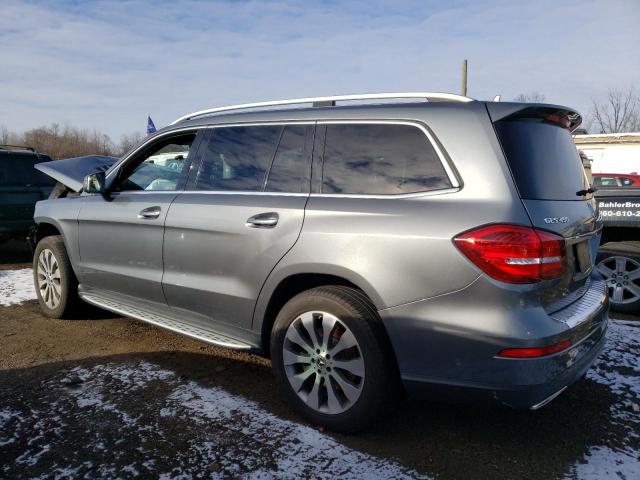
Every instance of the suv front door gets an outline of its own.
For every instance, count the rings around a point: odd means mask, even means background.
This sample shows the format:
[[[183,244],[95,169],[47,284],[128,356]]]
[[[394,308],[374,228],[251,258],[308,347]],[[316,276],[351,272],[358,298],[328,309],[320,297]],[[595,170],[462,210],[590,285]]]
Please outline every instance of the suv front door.
[[[270,271],[295,243],[301,230],[310,184],[310,160],[314,129],[312,124],[223,127],[209,129],[198,150],[197,159],[199,166],[197,177],[192,185],[174,201],[166,221],[164,248],[165,267],[163,289],[169,306],[179,311],[189,311],[202,326],[225,330],[223,323],[232,327],[250,328],[254,306],[261,288]]]
[[[192,148],[195,144],[196,132],[191,132],[158,139],[121,166],[106,198],[101,195],[88,195],[83,198],[78,220],[79,224],[79,244],[80,266],[78,276],[84,288],[114,292],[162,304],[166,303],[161,289],[163,265],[162,251],[164,224],[169,207],[185,184],[189,169]]]

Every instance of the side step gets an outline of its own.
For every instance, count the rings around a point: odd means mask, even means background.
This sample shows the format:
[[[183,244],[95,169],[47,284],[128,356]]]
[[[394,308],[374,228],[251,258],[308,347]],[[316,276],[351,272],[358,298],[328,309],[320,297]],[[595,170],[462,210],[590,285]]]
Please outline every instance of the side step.
[[[245,350],[252,349],[251,345],[242,342],[228,336],[210,331],[167,315],[142,308],[94,291],[88,292],[80,289],[79,294],[82,300],[95,306],[111,311],[115,313],[142,321],[215,345],[234,349]]]

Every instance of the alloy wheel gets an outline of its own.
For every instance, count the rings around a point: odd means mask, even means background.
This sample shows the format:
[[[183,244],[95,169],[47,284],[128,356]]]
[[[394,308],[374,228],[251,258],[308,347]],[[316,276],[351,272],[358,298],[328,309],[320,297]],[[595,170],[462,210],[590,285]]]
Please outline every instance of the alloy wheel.
[[[633,259],[622,256],[610,256],[598,263],[597,268],[600,273],[605,277],[611,301],[615,304],[628,304],[640,300],[640,263]]]
[[[37,278],[38,288],[42,299],[48,308],[52,310],[58,306],[61,300],[62,293],[61,274],[58,262],[53,252],[49,249],[44,249],[39,253],[37,268]]]
[[[329,414],[339,414],[351,408],[361,395],[365,376],[365,367],[361,349],[353,332],[338,318],[330,313],[319,311],[310,311],[300,315],[290,324],[286,332],[283,348],[283,363],[288,381],[298,396],[313,410]]]

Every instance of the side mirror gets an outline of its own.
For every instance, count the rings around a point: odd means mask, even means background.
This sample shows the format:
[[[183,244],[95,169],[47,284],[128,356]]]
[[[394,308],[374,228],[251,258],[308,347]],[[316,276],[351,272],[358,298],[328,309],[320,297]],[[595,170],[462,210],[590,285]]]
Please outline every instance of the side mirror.
[[[91,194],[106,194],[105,187],[105,172],[96,172],[96,173],[88,175],[84,178],[83,185],[83,192]]]

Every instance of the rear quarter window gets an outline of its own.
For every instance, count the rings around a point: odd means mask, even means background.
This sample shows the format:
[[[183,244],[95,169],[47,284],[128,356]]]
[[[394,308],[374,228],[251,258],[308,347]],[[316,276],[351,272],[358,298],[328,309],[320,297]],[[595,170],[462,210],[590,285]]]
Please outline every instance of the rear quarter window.
[[[501,144],[521,197],[530,200],[583,200],[587,197],[576,195],[576,192],[590,188],[581,160],[574,144],[569,130],[540,119],[518,119],[495,122],[495,129]]]
[[[422,130],[414,126],[393,124],[342,124],[327,126],[324,152],[322,192],[332,194],[364,194],[387,195],[423,192],[448,188],[452,186],[444,168],[433,146]]]

